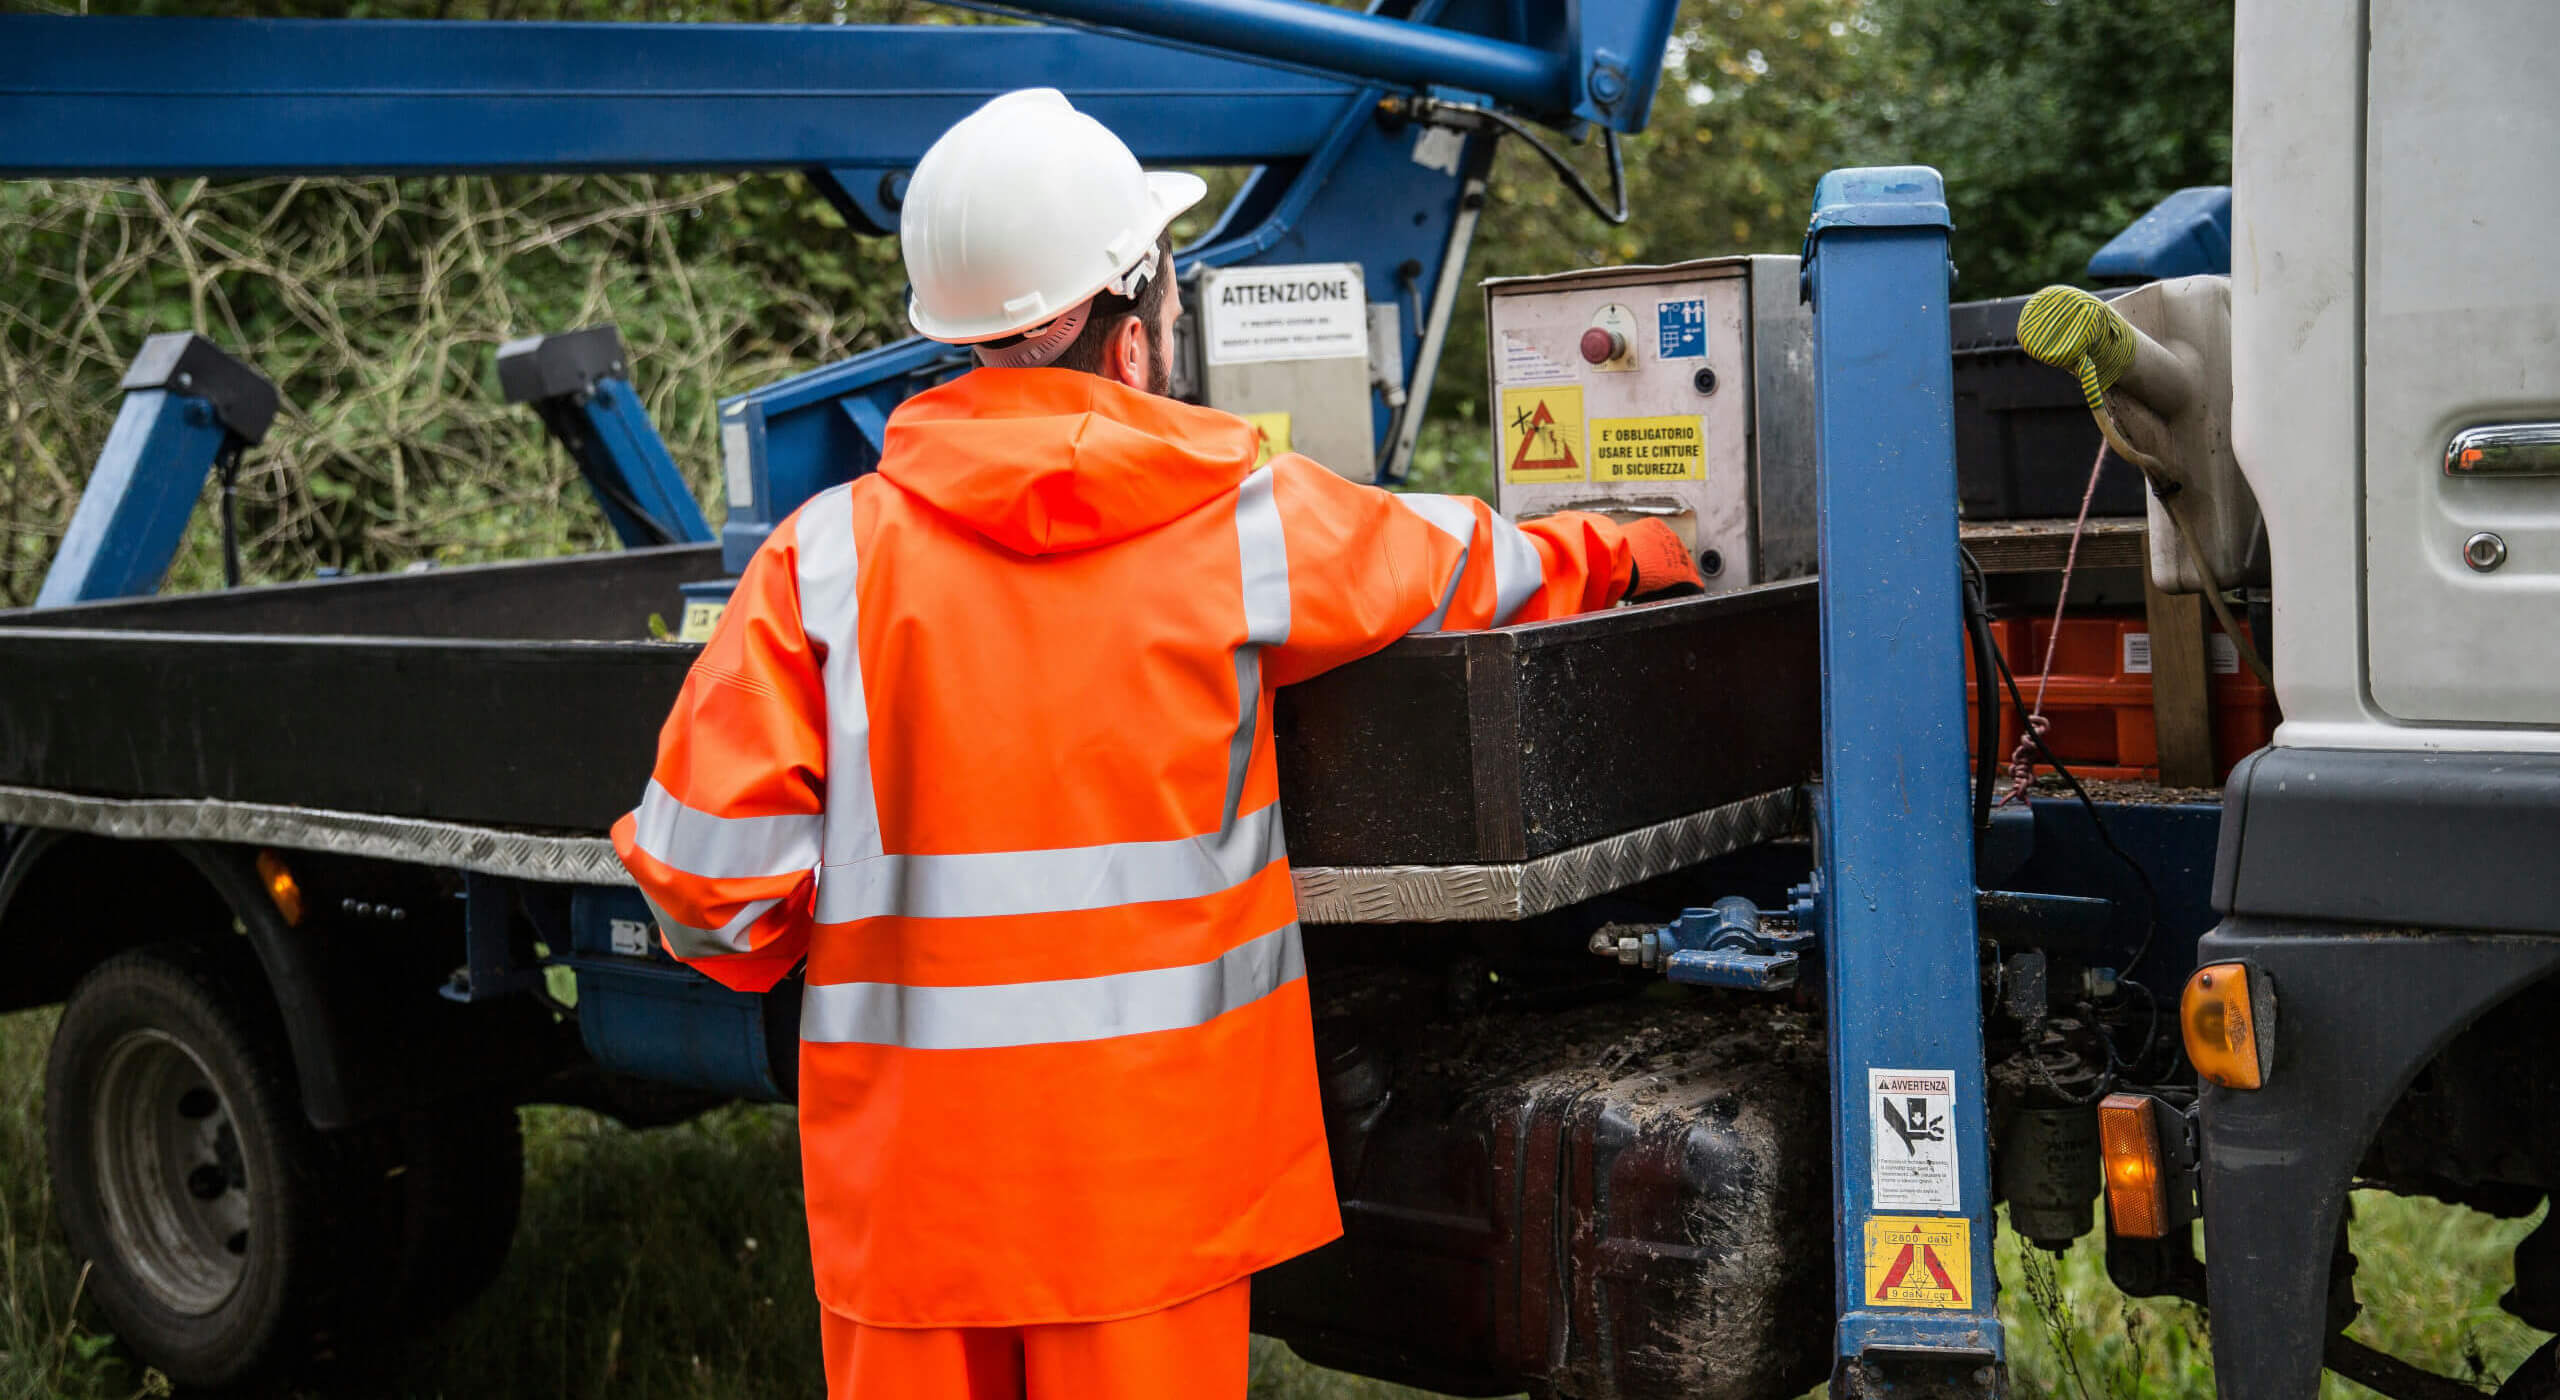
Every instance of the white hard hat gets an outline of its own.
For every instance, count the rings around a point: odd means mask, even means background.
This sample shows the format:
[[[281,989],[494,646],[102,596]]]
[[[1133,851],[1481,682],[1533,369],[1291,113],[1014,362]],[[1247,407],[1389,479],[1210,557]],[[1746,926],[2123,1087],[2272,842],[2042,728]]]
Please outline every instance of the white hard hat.
[[[1125,144],[1097,120],[1076,110],[1059,90],[1035,87],[998,96],[945,132],[917,163],[901,211],[902,252],[912,288],[908,317],[917,332],[936,340],[963,345],[993,340],[1051,323],[1146,262],[1167,224],[1206,194],[1205,181],[1186,172],[1145,172]]]

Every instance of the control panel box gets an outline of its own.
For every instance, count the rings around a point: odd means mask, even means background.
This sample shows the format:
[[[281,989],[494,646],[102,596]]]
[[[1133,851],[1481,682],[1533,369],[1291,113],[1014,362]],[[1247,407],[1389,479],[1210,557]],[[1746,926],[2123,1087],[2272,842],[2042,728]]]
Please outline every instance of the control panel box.
[[[1811,320],[1799,294],[1797,257],[1746,254],[1658,266],[1593,269],[1485,282],[1496,507],[1515,519],[1585,509],[1623,520],[1652,517],[1669,521],[1696,553],[1711,592],[1811,574],[1816,563]]]

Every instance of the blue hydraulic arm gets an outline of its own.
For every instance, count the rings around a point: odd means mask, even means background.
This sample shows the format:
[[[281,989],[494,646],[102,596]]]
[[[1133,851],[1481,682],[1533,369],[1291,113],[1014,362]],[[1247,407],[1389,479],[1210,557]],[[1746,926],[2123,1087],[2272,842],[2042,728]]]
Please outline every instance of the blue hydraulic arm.
[[[1215,230],[1183,256],[1187,266],[1320,261],[1361,263],[1385,361],[1371,416],[1381,477],[1399,476],[1427,398],[1496,138],[1486,113],[1628,133],[1644,126],[1677,0],[1381,0],[1368,14],[1302,0],[1023,0],[1012,5],[1103,28],[974,25],[844,26],[243,20],[0,16],[0,126],[19,138],[0,150],[0,176],[774,169],[803,171],[860,233],[894,232],[906,173],[939,131],[999,91],[1049,82],[1126,137],[1148,164],[1246,166],[1252,171]],[[722,532],[733,567],[799,501],[875,461],[882,426],[899,399],[967,365],[947,348],[910,339],[725,403],[721,437],[730,520]]]
[[[0,177],[906,167],[950,123],[998,93],[1027,85],[1058,85],[1114,130],[1148,139],[1147,160],[1203,164],[1247,163],[1307,154],[1322,138],[1353,87],[1473,93],[1545,121],[1593,120],[1623,133],[1643,129],[1676,7],[1672,0],[1470,3],[1436,24],[1437,5],[1400,19],[1299,0],[1013,0],[1012,8],[1123,26],[1115,33],[1039,27],[943,25],[840,26],[0,16],[0,127],[16,136],[0,154]]]
[[[989,0],[988,7],[1021,10],[1356,76],[1417,90],[1441,87],[1481,93],[1516,109],[1546,116],[1570,115],[1626,132],[1642,129],[1657,87],[1661,58],[1677,9],[1671,5],[1570,5],[1562,18],[1570,30],[1566,43],[1544,47],[1414,25],[1302,0],[1219,0],[1214,4],[1168,4],[1163,0]]]
[[[0,15],[0,128],[17,137],[0,150],[0,177],[862,169],[903,171],[950,124],[1001,91],[1043,82],[1061,86],[1115,130],[1147,136],[1147,160],[1214,165],[1304,156],[1324,137],[1354,83],[1069,28],[971,25],[860,26],[206,19]]]
[[[1826,964],[1833,1097],[1839,1326],[1833,1395],[1850,1397],[1932,1385],[1929,1393],[1995,1393],[2004,1341],[1996,1317],[1973,839],[1969,826],[1948,308],[1948,215],[1939,174],[1922,166],[1836,170],[1819,183],[1804,261],[1815,348],[1824,755],[1813,915]]]
[[[230,489],[240,453],[262,440],[278,409],[278,394],[271,383],[200,335],[176,331],[150,337],[122,380],[125,400],[35,601],[41,607],[155,593],[168,572],[209,473],[220,473],[223,490],[226,582],[238,582],[236,544],[230,513]]]
[[[714,537],[683,476],[649,420],[633,385],[617,326],[607,324],[564,333],[518,339],[500,346],[497,364],[501,390],[508,402],[530,404],[578,465],[618,538],[628,547],[710,542]]]

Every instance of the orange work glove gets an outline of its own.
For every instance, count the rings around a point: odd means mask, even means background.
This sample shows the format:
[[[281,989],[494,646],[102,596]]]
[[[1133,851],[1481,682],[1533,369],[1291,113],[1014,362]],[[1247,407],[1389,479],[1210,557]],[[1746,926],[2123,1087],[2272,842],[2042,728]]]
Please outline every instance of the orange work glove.
[[[1642,519],[1622,529],[1634,565],[1626,599],[1656,599],[1695,595],[1705,592],[1703,576],[1683,541],[1669,524],[1657,519]]]

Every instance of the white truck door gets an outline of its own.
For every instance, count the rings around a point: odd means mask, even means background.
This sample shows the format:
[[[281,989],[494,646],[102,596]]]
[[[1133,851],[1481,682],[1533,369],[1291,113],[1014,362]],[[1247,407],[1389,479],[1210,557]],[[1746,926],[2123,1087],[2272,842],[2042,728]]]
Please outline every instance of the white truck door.
[[[2458,432],[2488,426],[2560,422],[2560,25],[2556,0],[2370,0],[2365,167],[2365,558],[2366,668],[2373,702],[2401,721],[2560,727],[2560,453],[2509,452],[2482,454],[2466,476],[2447,473],[2446,451]]]

